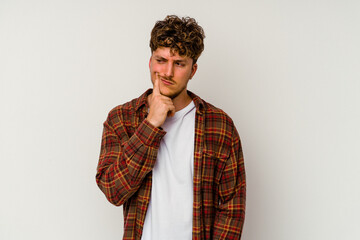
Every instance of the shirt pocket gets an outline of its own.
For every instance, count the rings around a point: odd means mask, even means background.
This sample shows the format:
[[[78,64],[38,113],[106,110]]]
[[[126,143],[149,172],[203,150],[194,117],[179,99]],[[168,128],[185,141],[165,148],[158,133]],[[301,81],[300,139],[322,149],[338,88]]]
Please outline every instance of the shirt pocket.
[[[205,149],[203,150],[202,161],[202,182],[206,184],[207,183],[213,185],[214,187],[218,185],[224,168],[229,157],[227,154],[220,153]]]

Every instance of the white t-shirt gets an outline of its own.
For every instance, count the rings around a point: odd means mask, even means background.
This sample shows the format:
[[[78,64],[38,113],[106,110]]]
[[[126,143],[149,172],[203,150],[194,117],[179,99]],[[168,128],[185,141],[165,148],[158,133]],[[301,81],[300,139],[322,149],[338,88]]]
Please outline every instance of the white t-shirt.
[[[142,240],[181,240],[192,239],[193,194],[193,167],[195,127],[195,117],[196,109],[194,103],[192,102],[181,110],[176,112],[173,117],[168,117],[162,127],[167,132],[160,144],[156,162],[152,172],[152,184],[151,197],[145,219],[142,237]]]

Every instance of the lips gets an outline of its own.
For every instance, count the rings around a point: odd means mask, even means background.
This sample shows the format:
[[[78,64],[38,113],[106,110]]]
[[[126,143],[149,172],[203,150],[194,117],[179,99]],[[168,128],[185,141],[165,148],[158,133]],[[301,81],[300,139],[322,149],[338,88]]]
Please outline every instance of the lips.
[[[165,84],[166,85],[172,85],[175,83],[172,81],[167,79],[161,78],[161,82]]]

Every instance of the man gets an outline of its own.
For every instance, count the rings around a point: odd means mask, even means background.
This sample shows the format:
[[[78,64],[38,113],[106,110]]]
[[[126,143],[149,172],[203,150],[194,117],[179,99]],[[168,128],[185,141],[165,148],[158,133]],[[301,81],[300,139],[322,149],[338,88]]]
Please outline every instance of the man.
[[[149,64],[151,79],[154,88],[146,91],[142,96],[111,110],[105,122],[96,179],[98,185],[111,203],[117,206],[123,205],[124,219],[124,239],[162,240],[189,239],[240,239],[245,215],[245,172],[242,151],[239,136],[231,119],[221,110],[206,102],[186,89],[188,82],[195,74],[198,66],[196,62],[204,48],[203,42],[204,36],[203,30],[193,18],[181,18],[172,15],[156,23],[151,34],[150,46],[152,53]]]

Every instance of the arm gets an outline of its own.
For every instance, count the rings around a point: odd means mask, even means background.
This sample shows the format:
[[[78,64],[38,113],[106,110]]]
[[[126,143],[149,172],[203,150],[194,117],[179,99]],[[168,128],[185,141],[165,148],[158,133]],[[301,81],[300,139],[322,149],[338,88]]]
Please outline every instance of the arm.
[[[119,206],[129,199],[139,188],[144,178],[152,169],[155,163],[160,141],[165,134],[162,130],[153,126],[146,120],[141,123],[132,136],[124,138],[127,134],[123,125],[118,123],[115,132],[110,116],[104,124],[100,155],[96,177],[97,184],[112,204]],[[123,143],[121,139],[126,139]]]
[[[154,166],[157,157],[157,153],[162,137],[167,133],[159,128],[164,122],[167,116],[175,114],[175,108],[170,97],[163,96],[160,92],[160,75],[156,73],[153,92],[148,98],[149,106],[149,113],[146,119],[141,123],[132,136],[128,137],[123,123],[121,119],[109,116],[107,120],[104,124],[104,128],[100,156],[96,178],[98,185],[110,202],[117,206],[121,205],[131,197],[139,188],[146,175],[151,171]]]
[[[231,154],[227,161],[220,180],[219,189],[219,205],[215,214],[213,239],[240,239],[244,222],[245,214],[246,185],[245,178],[245,172],[244,163],[240,140],[235,127],[233,136]]]

